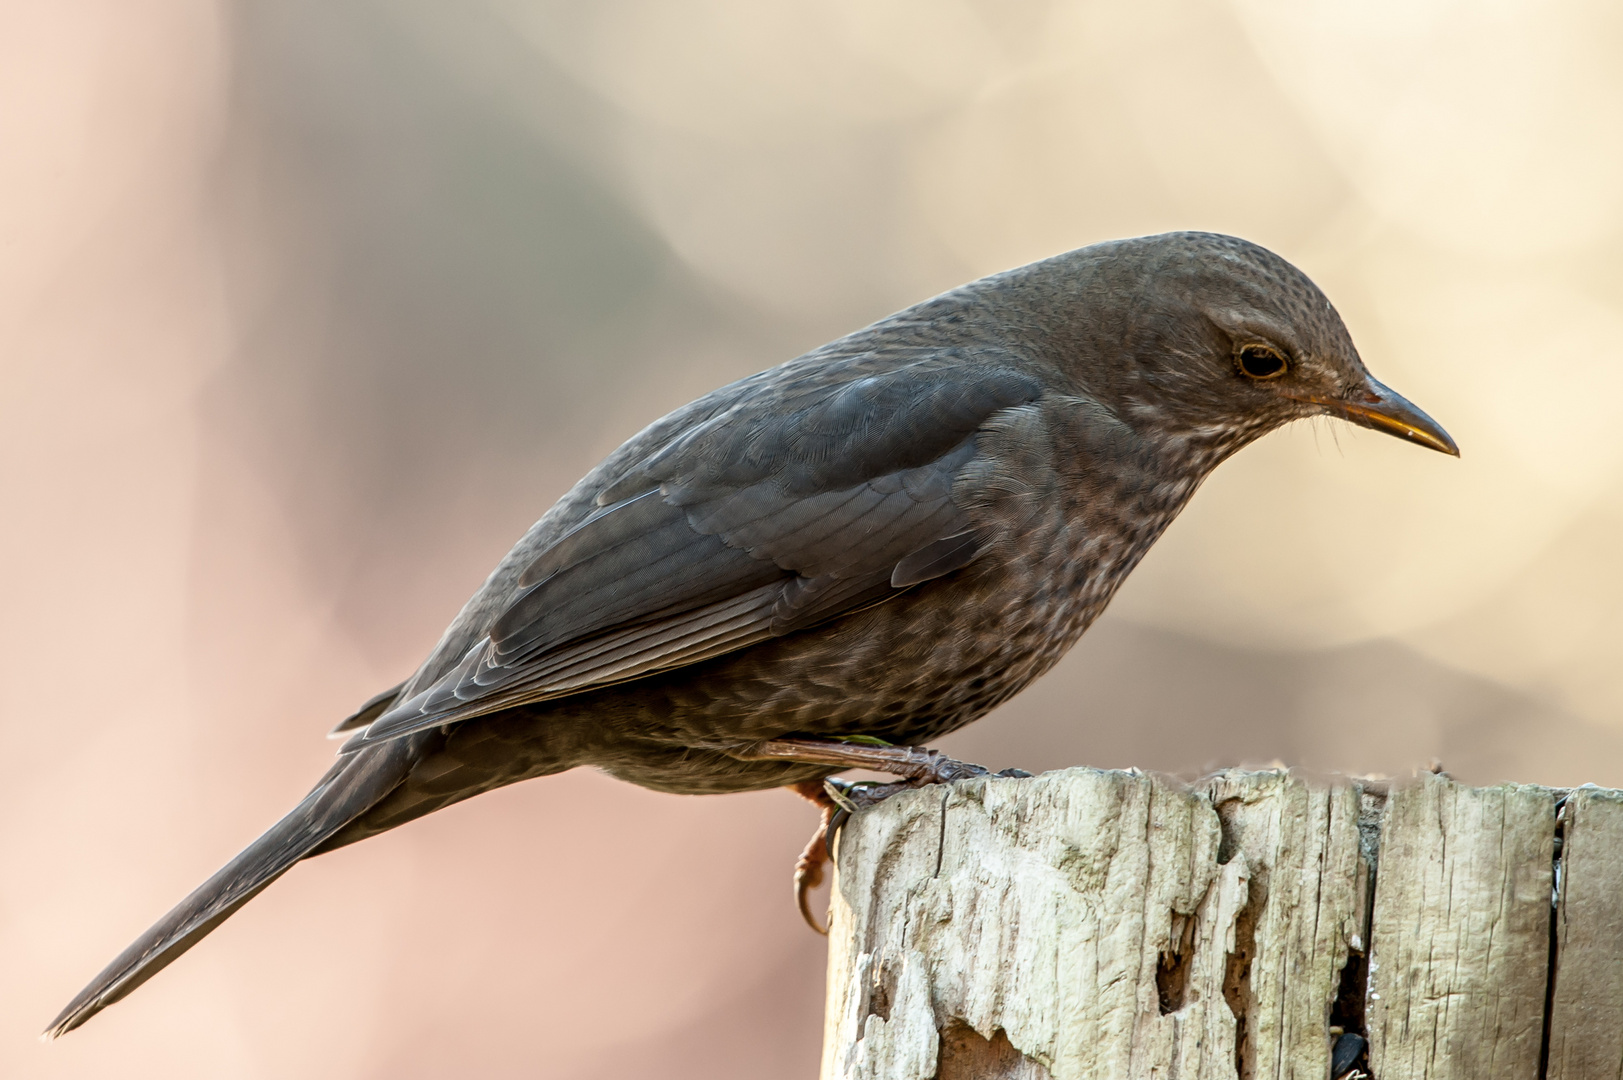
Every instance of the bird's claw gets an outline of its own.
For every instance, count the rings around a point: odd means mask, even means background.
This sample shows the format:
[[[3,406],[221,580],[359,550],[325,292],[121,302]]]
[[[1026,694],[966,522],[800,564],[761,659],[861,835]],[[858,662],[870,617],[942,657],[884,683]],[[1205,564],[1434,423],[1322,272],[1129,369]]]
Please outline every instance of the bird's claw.
[[[786,739],[760,744],[750,757],[796,760],[819,764],[879,769],[904,778],[892,783],[853,782],[830,778],[791,785],[798,794],[819,806],[823,814],[817,828],[797,861],[794,877],[796,905],[806,923],[815,931],[826,936],[828,930],[810,911],[810,893],[824,881],[824,865],[831,860],[834,844],[840,829],[854,813],[875,805],[900,792],[932,784],[981,777],[1028,778],[1031,774],[1019,769],[1006,769],[994,774],[977,764],[958,761],[932,749],[874,744],[880,741],[836,742]]]
[[[822,807],[822,817],[817,828],[796,863],[794,882],[796,905],[804,920],[815,932],[827,936],[828,928],[817,920],[810,909],[810,894],[824,881],[824,865],[832,860],[834,845],[840,829],[856,811],[876,804],[897,791],[912,785],[905,783],[880,785],[842,781],[831,778],[823,780],[819,788],[812,783],[793,786],[797,792]]]
[[[825,846],[831,862],[836,859],[835,847],[840,831],[846,822],[853,816],[853,812],[842,807],[835,810],[830,818],[825,831]]]
[[[823,790],[829,800],[849,815],[862,807],[852,796],[852,792],[861,785],[850,782],[838,780],[833,778],[826,778],[823,782]]]
[[[794,877],[794,888],[797,907],[806,923],[817,933],[827,936],[829,927],[819,924],[810,908],[810,893],[822,883],[824,876],[823,866],[829,859],[827,840],[829,834],[828,830],[832,814],[825,810],[824,817],[797,861]]]
[[[905,780],[889,783],[879,783],[864,781],[850,782],[830,779],[823,782],[831,800],[849,814],[870,808],[901,792],[921,786],[918,780]]]

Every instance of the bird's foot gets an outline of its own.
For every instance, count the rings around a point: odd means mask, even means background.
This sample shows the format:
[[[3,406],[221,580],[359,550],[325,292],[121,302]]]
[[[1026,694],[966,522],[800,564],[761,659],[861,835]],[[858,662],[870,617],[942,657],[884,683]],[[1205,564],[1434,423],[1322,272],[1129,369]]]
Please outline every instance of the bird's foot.
[[[785,739],[759,743],[747,756],[753,760],[784,760],[849,768],[864,768],[906,778],[888,785],[831,779],[799,782],[789,787],[821,809],[820,822],[796,863],[794,886],[797,907],[806,923],[816,932],[826,935],[829,928],[819,923],[810,911],[810,893],[822,883],[838,831],[854,812],[865,809],[903,791],[930,784],[991,775],[1026,779],[1033,774],[1012,768],[994,774],[982,766],[955,760],[929,748],[891,746],[876,739],[828,741],[819,740]]]
[[[834,820],[837,814],[850,815],[848,811],[827,793],[824,781],[804,781],[790,786],[793,791],[819,807],[821,812],[819,823],[796,863],[794,878],[794,891],[797,907],[807,925],[820,934],[827,935],[828,927],[819,923],[810,910],[810,893],[821,884],[824,878],[824,868],[831,858],[832,838],[837,827]]]
[[[832,860],[834,843],[840,829],[854,811],[874,805],[891,795],[914,786],[911,782],[884,784],[853,783],[832,779],[807,781],[791,785],[790,789],[820,808],[821,816],[818,825],[797,861],[794,876],[794,891],[797,908],[808,926],[825,937],[829,929],[817,920],[810,908],[810,895],[824,880],[826,865]]]

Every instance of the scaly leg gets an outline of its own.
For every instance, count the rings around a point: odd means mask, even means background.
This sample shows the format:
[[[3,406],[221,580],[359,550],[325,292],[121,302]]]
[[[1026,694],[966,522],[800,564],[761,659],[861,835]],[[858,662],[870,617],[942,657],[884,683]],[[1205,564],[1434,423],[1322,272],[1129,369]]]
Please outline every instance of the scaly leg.
[[[990,775],[985,767],[955,760],[929,748],[880,745],[823,740],[789,738],[765,741],[747,749],[732,752],[734,756],[747,760],[779,760],[846,768],[863,768],[899,776],[918,784],[939,783]]]

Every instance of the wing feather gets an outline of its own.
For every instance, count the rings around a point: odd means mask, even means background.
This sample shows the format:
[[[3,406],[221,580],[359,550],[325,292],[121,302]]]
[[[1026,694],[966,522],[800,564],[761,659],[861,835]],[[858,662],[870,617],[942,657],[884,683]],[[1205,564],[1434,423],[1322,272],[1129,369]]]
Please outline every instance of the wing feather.
[[[976,457],[976,430],[994,413],[1035,400],[1040,391],[1030,376],[991,366],[971,370],[930,355],[885,372],[858,371],[848,381],[821,384],[800,375],[708,416],[603,486],[596,509],[534,557],[518,576],[518,591],[482,638],[434,682],[382,714],[352,744],[375,741],[694,664],[882,602],[901,590],[965,566],[980,550],[971,520],[953,498],[954,483]]]

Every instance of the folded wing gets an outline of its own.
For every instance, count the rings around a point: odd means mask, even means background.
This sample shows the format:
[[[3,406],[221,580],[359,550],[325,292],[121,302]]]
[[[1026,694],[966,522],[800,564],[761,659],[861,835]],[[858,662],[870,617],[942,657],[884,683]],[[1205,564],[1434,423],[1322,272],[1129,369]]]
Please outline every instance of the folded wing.
[[[435,682],[378,716],[355,742],[375,742],[523,704],[564,696],[700,662],[855,611],[962,567],[979,554],[972,523],[953,499],[953,481],[976,455],[976,431],[990,415],[1038,397],[1036,380],[1011,368],[936,354],[877,372],[854,365],[849,379],[781,380],[673,438],[602,490],[599,509],[536,556],[519,579],[520,590],[484,637]]]

